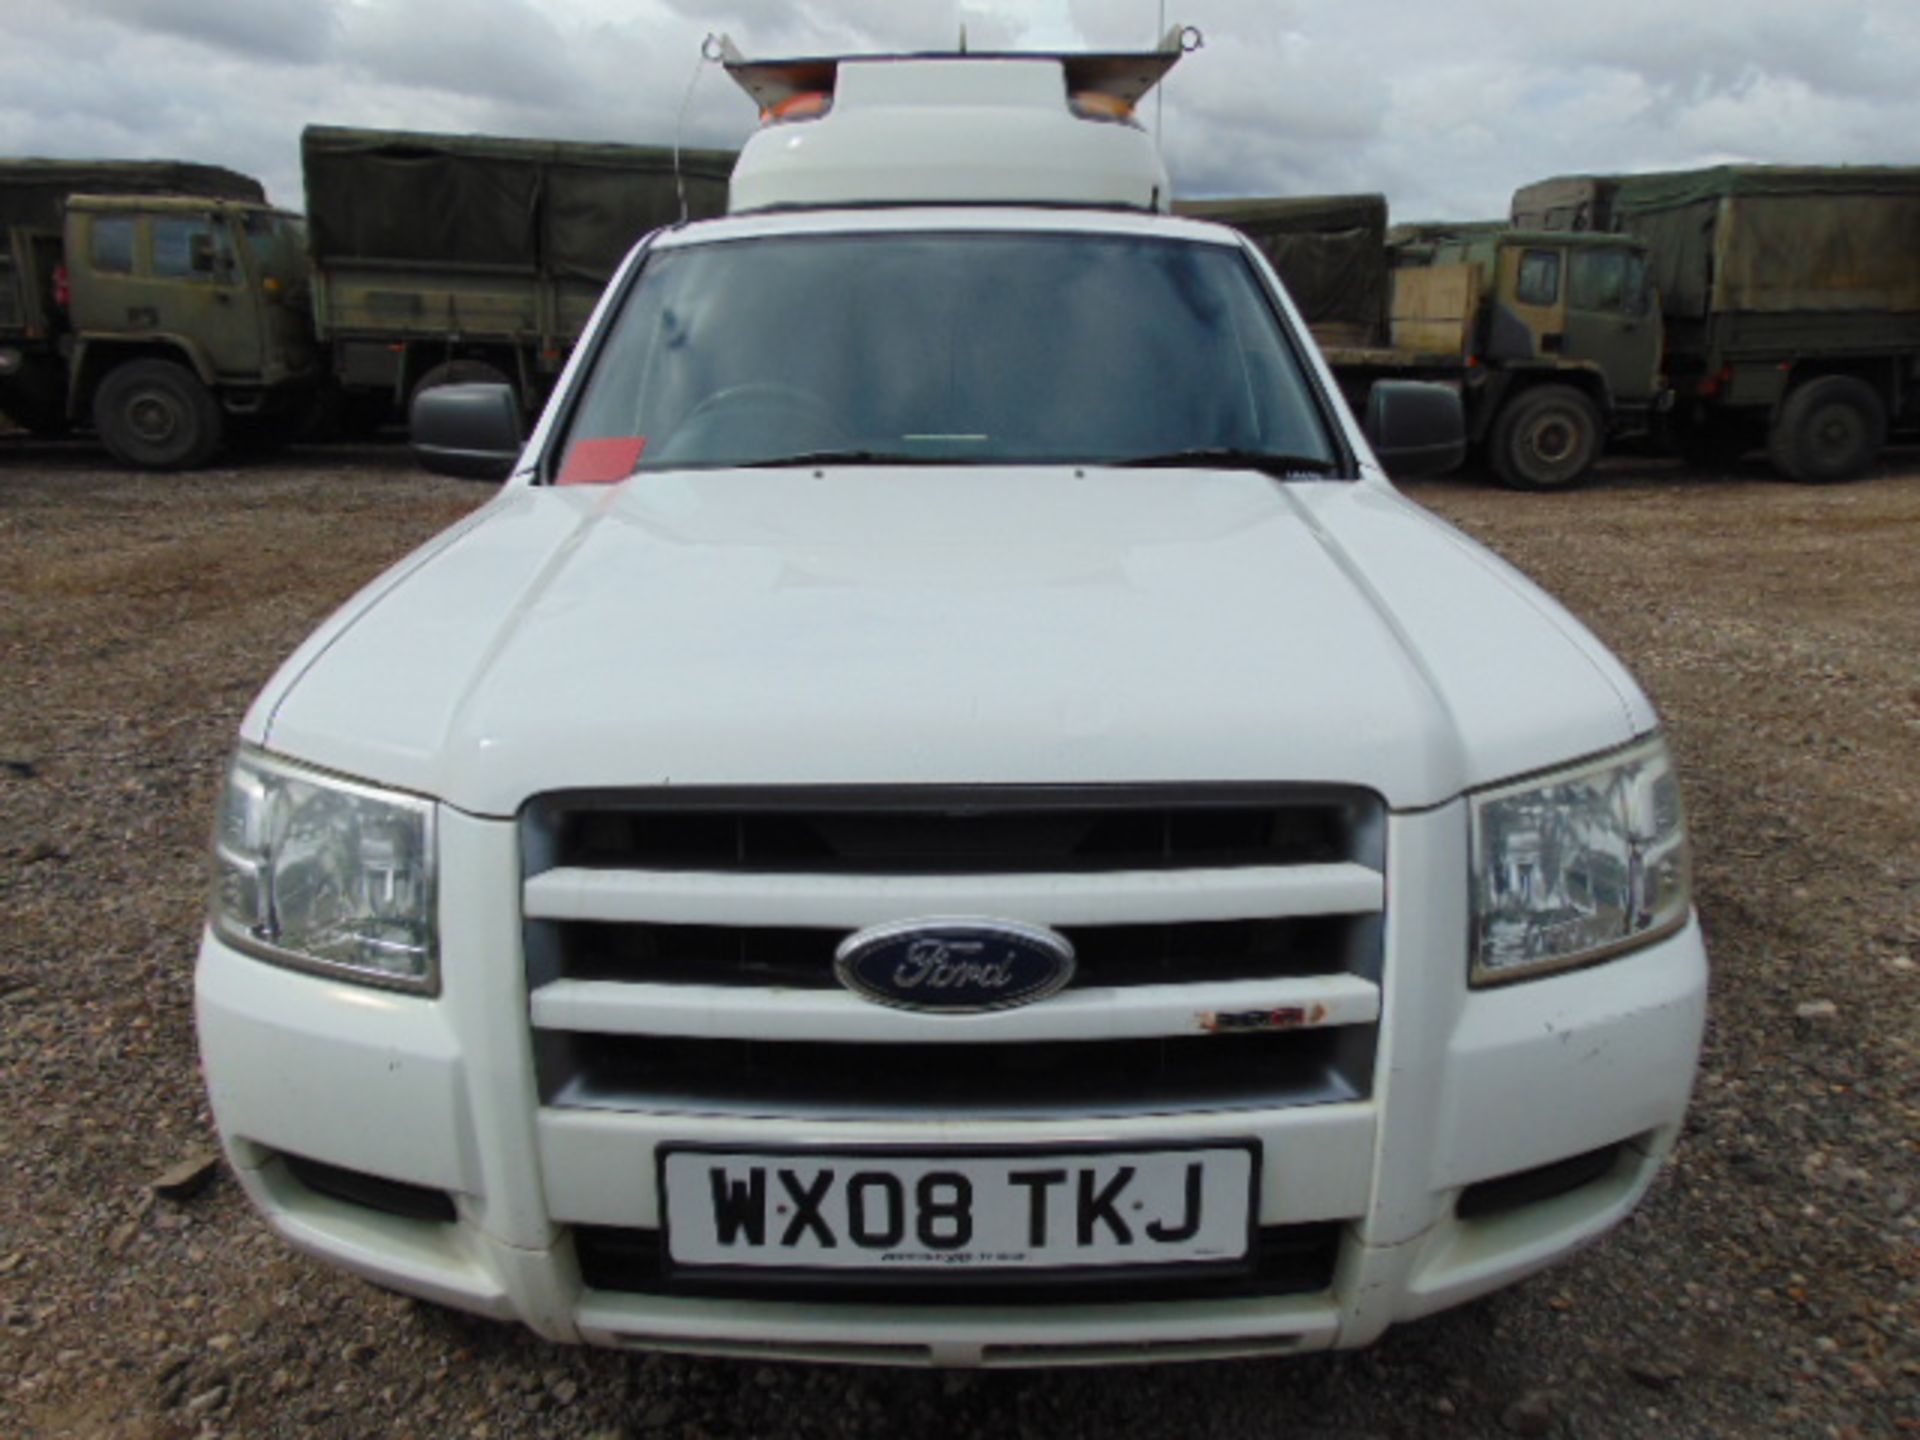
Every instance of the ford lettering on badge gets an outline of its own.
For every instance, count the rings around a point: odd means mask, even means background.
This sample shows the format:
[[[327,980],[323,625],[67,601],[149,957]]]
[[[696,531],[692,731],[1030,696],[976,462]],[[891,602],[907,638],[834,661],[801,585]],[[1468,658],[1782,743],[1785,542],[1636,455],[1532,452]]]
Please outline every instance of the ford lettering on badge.
[[[836,952],[836,974],[844,986],[871,1001],[896,1007],[943,1013],[974,1013],[1029,1004],[1056,993],[1068,983],[1074,972],[1074,951],[1067,938],[1045,928],[992,919],[925,919],[874,926],[850,936]]]

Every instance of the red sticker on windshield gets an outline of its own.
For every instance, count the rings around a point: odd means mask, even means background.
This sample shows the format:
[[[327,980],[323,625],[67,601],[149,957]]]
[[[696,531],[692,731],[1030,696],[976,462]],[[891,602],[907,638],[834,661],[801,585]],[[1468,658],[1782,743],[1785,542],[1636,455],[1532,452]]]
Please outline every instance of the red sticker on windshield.
[[[577,440],[571,445],[556,481],[560,485],[614,483],[628,478],[635,472],[646,443],[645,436],[626,436]]]

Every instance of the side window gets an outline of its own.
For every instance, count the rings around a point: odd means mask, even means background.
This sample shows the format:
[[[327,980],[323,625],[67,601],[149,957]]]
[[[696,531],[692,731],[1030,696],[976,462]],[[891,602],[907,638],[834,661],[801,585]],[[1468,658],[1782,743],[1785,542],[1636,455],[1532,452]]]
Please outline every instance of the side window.
[[[1523,253],[1520,263],[1516,287],[1516,298],[1521,304],[1545,306],[1555,304],[1559,296],[1561,259],[1558,252],[1547,250],[1528,250]]]
[[[128,274],[132,273],[135,225],[135,217],[101,215],[94,218],[91,228],[91,265],[96,272]]]
[[[153,275],[162,278],[232,281],[234,270],[231,242],[225,227],[204,217],[156,216],[152,221]]]
[[[1626,270],[1625,301],[1627,313],[1636,316],[1644,316],[1651,309],[1653,299],[1646,260],[1642,256],[1635,255],[1627,257]]]
[[[1569,261],[1569,302],[1572,307],[1583,310],[1631,313],[1628,261],[1633,258],[1621,251],[1576,252]]]

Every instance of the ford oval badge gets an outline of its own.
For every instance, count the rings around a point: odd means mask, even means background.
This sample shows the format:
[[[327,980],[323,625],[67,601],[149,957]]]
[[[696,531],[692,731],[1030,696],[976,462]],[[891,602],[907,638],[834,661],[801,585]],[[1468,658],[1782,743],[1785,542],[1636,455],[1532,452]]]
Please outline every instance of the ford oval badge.
[[[974,1013],[1022,1006],[1055,994],[1071,980],[1075,967],[1074,949],[1068,939],[1046,928],[993,919],[937,918],[883,924],[848,936],[836,952],[835,972],[843,985],[870,1001],[894,1007],[940,1013]]]

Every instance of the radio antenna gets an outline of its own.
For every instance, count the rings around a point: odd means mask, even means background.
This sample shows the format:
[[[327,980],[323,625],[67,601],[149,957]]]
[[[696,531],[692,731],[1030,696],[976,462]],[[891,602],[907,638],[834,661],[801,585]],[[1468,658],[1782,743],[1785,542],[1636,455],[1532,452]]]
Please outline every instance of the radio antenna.
[[[720,37],[710,32],[703,41],[677,116],[673,143],[673,170],[679,209],[679,225],[684,226],[689,222],[690,213],[681,161],[682,137],[691,101],[705,65],[722,63],[726,43]]]
[[[1156,92],[1155,141],[1156,148],[1163,150],[1164,107],[1164,87],[1159,87]],[[1157,35],[1164,36],[1167,30],[1166,17],[1166,0],[1159,0],[1158,10]]]

